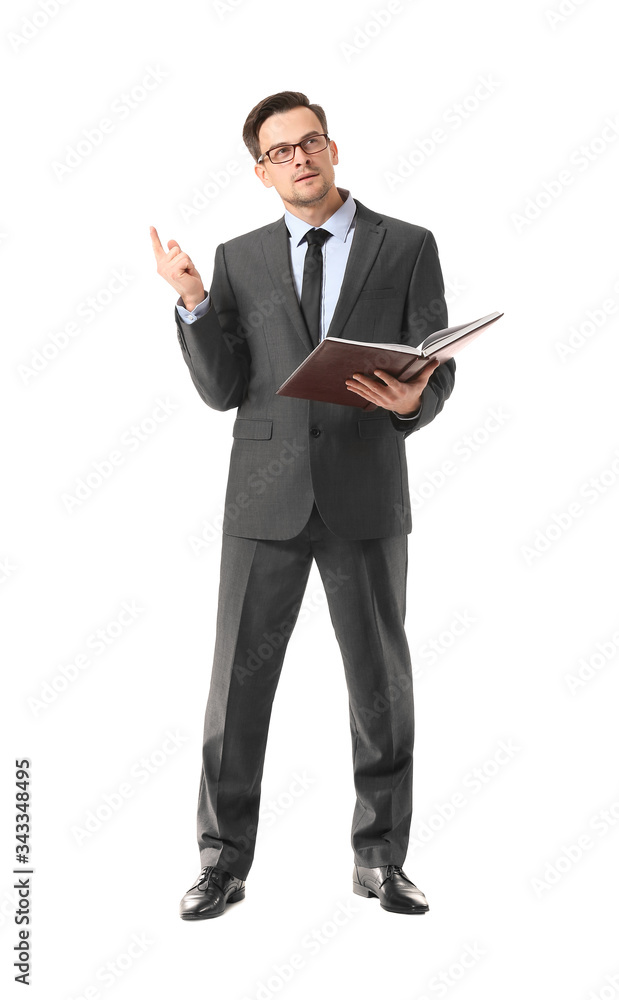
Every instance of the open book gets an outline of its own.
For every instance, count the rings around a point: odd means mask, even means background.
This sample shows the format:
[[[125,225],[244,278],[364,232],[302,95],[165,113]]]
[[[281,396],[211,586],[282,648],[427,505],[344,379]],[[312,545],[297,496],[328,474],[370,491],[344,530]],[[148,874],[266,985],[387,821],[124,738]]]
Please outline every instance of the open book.
[[[345,382],[357,372],[383,383],[374,373],[374,369],[382,369],[402,381],[410,381],[432,360],[437,359],[441,364],[450,358],[480,334],[483,329],[505,314],[494,312],[473,322],[443,329],[430,334],[416,347],[401,343],[396,344],[349,340],[338,337],[325,337],[318,345],[276,391],[281,395],[355,406],[368,410],[377,409],[376,405],[348,389]]]

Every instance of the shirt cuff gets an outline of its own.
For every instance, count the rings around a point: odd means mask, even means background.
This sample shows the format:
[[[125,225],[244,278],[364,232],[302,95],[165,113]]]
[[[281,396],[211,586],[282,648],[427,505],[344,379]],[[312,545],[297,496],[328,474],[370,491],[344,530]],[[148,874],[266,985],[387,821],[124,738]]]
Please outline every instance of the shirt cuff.
[[[392,411],[397,418],[401,420],[413,420],[418,418],[421,412],[421,405],[416,412],[412,415],[404,415],[400,414],[395,411]]]
[[[210,307],[210,295],[207,291],[205,299],[198,303],[192,311],[187,310],[182,303],[182,297],[179,296],[176,307],[181,318],[185,323],[190,324],[194,322],[205,314]]]

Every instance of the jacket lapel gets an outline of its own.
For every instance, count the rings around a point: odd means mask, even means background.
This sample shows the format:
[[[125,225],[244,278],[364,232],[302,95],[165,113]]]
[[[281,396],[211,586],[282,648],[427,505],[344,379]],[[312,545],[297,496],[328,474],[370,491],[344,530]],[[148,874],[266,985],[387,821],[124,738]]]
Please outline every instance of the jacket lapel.
[[[354,199],[357,209],[353,239],[337,304],[327,333],[329,337],[341,336],[346,322],[371,270],[385,235],[385,228],[378,224],[382,218]],[[262,237],[264,255],[271,279],[275,287],[282,297],[283,304],[296,332],[309,352],[313,347],[296,294],[289,255],[289,238],[283,215]]]
[[[377,225],[381,218],[377,213],[372,212],[354,198],[357,208],[353,239],[340,292],[331,323],[326,333],[330,337],[339,337],[370,272],[382,243],[386,231],[384,227]]]
[[[308,353],[313,350],[313,344],[297,299],[289,254],[289,236],[283,215],[262,237],[263,250],[268,270],[275,289],[282,297],[283,304],[297,334],[301,339]]]

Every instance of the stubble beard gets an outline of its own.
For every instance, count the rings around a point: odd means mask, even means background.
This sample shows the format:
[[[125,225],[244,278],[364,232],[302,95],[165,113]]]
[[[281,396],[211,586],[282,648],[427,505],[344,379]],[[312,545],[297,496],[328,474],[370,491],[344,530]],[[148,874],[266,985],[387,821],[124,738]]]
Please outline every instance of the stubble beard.
[[[322,183],[319,190],[315,190],[305,193],[301,190],[295,190],[296,182],[293,183],[293,188],[292,193],[289,199],[290,204],[302,207],[317,203],[324,199],[328,193],[332,185],[327,180],[323,178]]]

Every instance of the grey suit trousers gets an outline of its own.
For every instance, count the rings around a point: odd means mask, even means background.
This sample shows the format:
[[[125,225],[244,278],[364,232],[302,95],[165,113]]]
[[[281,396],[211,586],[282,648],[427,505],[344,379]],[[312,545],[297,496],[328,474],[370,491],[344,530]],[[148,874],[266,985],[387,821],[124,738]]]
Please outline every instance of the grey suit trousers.
[[[214,864],[245,880],[254,858],[265,751],[273,702],[289,638],[296,622],[314,557],[325,588],[330,616],[342,655],[349,698],[349,712],[356,798],[351,835],[354,863],[369,867],[405,863],[411,821],[414,721],[411,659],[404,627],[408,560],[408,534],[353,540],[336,536],[326,527],[315,503],[308,522],[298,535],[284,540],[259,539],[223,534],[215,649],[205,720],[197,824],[201,867]]]

